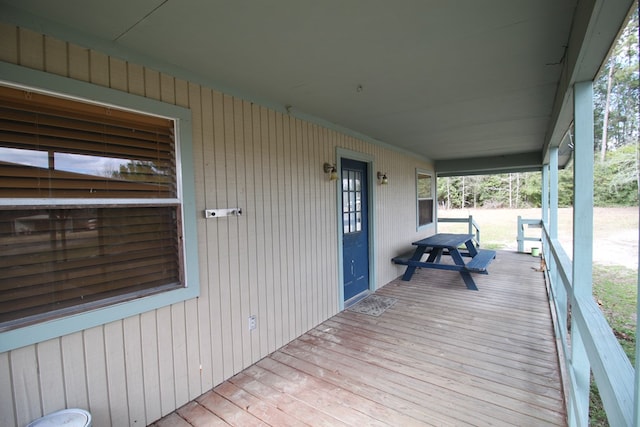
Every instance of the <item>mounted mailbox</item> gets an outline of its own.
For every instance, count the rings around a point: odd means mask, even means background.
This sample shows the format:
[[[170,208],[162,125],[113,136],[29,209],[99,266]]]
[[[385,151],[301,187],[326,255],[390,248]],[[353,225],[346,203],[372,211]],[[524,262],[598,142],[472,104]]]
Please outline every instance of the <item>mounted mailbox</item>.
[[[242,216],[242,208],[226,208],[224,209],[209,209],[205,210],[205,218],[214,218],[232,216]]]

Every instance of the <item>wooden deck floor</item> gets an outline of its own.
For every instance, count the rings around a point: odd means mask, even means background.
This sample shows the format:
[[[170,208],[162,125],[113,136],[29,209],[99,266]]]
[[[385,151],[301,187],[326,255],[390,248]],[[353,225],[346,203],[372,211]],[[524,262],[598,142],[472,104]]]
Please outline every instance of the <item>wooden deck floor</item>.
[[[487,275],[474,275],[479,291],[468,291],[456,272],[419,269],[410,282],[394,281],[379,290],[377,294],[398,299],[395,304],[379,317],[344,311],[207,393],[156,423],[156,427],[235,425],[313,426],[512,425],[522,426],[565,425],[565,410],[554,338],[544,282],[537,257],[510,252],[499,252]]]

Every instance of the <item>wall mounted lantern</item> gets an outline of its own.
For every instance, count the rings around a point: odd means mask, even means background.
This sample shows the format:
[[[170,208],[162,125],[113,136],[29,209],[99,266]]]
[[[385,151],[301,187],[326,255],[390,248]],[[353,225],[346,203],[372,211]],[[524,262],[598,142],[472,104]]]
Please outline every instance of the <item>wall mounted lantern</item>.
[[[388,184],[388,178],[386,174],[387,173],[379,172],[378,171],[377,176],[378,180],[380,185],[384,185]]]
[[[329,174],[329,179],[330,181],[334,181],[338,179],[338,176],[336,166],[329,163],[324,163],[323,168],[325,174]]]

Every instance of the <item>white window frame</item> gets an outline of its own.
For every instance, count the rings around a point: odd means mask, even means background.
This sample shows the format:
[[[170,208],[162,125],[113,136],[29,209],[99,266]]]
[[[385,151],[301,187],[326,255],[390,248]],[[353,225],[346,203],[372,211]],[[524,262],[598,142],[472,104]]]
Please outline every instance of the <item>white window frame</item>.
[[[436,201],[435,192],[435,172],[417,168],[415,175],[415,186],[416,208],[416,218],[417,230],[423,229],[427,227],[434,227],[436,222],[435,205]],[[431,180],[431,189],[432,211],[432,222],[424,224],[420,224],[420,208],[419,203],[420,201],[418,184],[419,180],[419,175],[426,175],[430,176]]]
[[[191,117],[191,111],[185,108],[116,90],[6,63],[0,63],[0,83],[29,89],[51,95],[106,105],[116,108],[164,117],[174,120],[176,124],[176,176],[178,183],[178,199],[182,207],[183,263],[185,283],[184,287],[120,303],[6,331],[0,333],[0,352],[6,351],[65,335],[156,309],[200,296],[195,201],[195,192],[193,168]],[[51,200],[28,200],[19,200],[22,205],[50,204]],[[120,200],[104,200],[104,204],[111,204]],[[0,203],[6,204],[11,200],[3,199]],[[152,204],[160,201],[156,200],[143,202]],[[123,203],[132,203],[131,198]],[[79,204],[76,198],[72,203]],[[92,204],[101,203],[92,200]]]

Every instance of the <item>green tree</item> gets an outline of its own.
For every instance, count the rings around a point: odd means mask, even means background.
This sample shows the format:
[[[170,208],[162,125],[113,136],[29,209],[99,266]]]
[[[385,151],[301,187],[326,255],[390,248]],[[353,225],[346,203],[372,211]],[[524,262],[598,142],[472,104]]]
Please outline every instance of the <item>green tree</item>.
[[[120,165],[119,170],[111,172],[111,177],[122,180],[144,182],[158,184],[168,184],[172,182],[172,178],[171,171],[166,168],[160,168],[154,161],[142,161],[132,160],[127,163]]]
[[[542,191],[541,187],[542,183],[541,173],[523,173],[524,182],[521,191],[521,201],[522,207],[541,207]]]
[[[607,153],[614,149],[625,145],[637,143],[639,127],[638,78],[638,11],[636,7],[627,25],[621,34],[599,76],[594,83],[594,123],[595,149],[599,154],[599,160],[604,161]]]
[[[626,145],[625,147],[610,151],[605,161],[596,163],[594,170],[594,204],[597,206],[632,206],[638,204],[638,184],[637,180],[638,172],[636,145]]]

